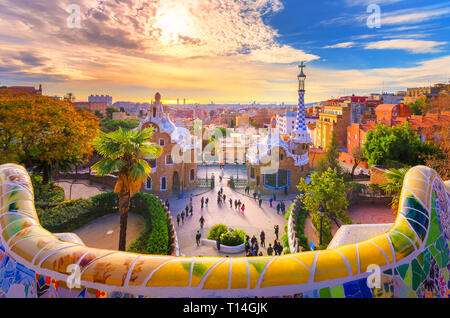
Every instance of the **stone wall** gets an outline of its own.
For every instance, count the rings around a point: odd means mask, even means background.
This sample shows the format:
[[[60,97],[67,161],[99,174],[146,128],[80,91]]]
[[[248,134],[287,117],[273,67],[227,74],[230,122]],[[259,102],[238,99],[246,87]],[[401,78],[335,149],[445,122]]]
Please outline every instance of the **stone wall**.
[[[385,173],[386,173],[390,171],[386,169],[381,167],[375,166],[370,166],[370,183],[379,185],[390,181],[385,177]]]

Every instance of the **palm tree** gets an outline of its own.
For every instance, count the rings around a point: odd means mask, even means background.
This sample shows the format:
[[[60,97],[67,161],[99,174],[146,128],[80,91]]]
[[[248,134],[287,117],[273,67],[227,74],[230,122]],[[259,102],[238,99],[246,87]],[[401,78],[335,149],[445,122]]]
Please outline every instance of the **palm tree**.
[[[397,169],[391,168],[389,173],[385,173],[385,176],[391,181],[381,184],[381,188],[385,191],[385,193],[389,195],[393,195],[393,198],[391,202],[391,206],[394,211],[398,209],[401,191],[403,186],[403,182],[406,174],[411,167],[404,167],[406,168]]]
[[[119,176],[114,191],[118,193],[119,201],[119,210],[121,214],[120,221],[120,227],[119,250],[124,251],[126,247],[126,234],[128,214],[131,197],[140,190],[141,186],[147,179],[151,171],[151,168],[145,159],[150,158],[156,158],[160,156],[162,152],[162,147],[149,142],[153,134],[153,128],[132,131],[119,129],[110,133],[99,132],[99,136],[92,142],[96,150],[104,159],[96,163],[92,166],[92,170],[98,175],[104,175],[119,171]]]

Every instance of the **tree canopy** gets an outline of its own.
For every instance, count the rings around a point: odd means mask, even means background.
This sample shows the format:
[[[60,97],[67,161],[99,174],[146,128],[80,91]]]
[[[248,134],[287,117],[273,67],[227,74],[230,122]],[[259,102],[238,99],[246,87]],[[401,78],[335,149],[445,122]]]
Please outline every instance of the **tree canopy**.
[[[12,93],[7,90],[0,90],[0,146],[1,150],[0,157],[0,163],[13,162],[23,164],[28,168],[43,171],[44,185],[48,182],[51,167],[56,167],[63,170],[67,168],[69,164],[80,162],[92,154],[93,149],[91,142],[96,136],[98,132],[98,119],[87,110],[77,109],[68,102],[55,100],[49,97],[37,95],[31,95],[24,93]]]
[[[325,242],[331,240],[331,228],[330,224],[333,220],[339,227],[339,222],[346,224],[350,224],[351,222],[347,210],[348,206],[347,191],[347,187],[344,182],[343,178],[338,175],[338,173],[330,168],[320,174],[315,172],[311,174],[311,183],[306,183],[305,179],[301,179],[300,183],[297,187],[301,193],[300,198],[306,210],[312,212],[312,222],[319,231],[319,225],[320,215],[319,208],[321,204],[324,209],[324,224],[322,225],[325,230]]]
[[[363,155],[367,158],[370,165],[383,165],[389,167],[400,167],[406,165],[412,166],[420,164],[424,164],[423,156],[438,151],[436,146],[427,142],[422,142],[416,131],[412,129],[409,122],[399,126],[389,127],[383,124],[378,124],[374,130],[368,132],[366,136],[366,141],[363,146]]]
[[[106,120],[106,119],[101,122],[101,130],[106,133],[107,133],[118,130],[120,128],[119,127],[125,130],[128,130],[136,128],[139,126],[140,122],[138,119],[122,120],[117,120],[111,119],[113,120]]]

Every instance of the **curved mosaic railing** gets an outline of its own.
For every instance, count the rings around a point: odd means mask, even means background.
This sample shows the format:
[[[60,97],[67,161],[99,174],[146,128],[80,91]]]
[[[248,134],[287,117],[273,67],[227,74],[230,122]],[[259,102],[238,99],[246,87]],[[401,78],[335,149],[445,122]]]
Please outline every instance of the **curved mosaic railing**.
[[[0,296],[13,297],[254,297],[449,297],[449,197],[444,184],[431,169],[421,166],[410,169],[405,179],[398,216],[394,225],[388,232],[357,244],[342,246],[335,249],[270,257],[234,258],[153,256],[90,248],[60,240],[40,226],[34,207],[33,191],[28,174],[21,166],[9,164],[0,167]],[[369,288],[367,283],[373,276],[369,270],[375,264],[380,267],[379,284]]]

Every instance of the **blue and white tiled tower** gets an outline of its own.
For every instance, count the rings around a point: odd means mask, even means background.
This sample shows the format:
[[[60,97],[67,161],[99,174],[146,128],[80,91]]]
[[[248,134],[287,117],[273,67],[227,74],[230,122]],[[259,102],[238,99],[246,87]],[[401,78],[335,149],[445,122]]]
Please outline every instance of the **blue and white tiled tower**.
[[[306,76],[304,73],[304,69],[306,66],[303,61],[299,66],[300,70],[300,74],[297,76],[299,81],[299,88],[298,92],[299,96],[298,110],[295,129],[294,134],[295,134],[294,139],[295,142],[300,142],[307,143],[311,142],[311,138],[307,130],[306,121],[306,112],[304,100],[305,92],[305,84]]]

